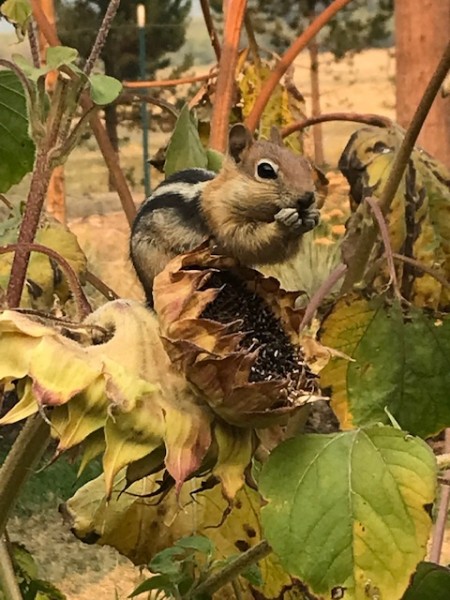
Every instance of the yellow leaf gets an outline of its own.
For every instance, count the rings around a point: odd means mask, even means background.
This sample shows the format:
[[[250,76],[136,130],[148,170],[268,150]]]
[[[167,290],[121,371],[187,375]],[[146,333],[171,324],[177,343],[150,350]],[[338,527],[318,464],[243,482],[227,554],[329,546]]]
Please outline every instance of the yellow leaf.
[[[220,479],[225,496],[230,500],[234,498],[239,490],[244,486],[244,473],[251,461],[253,450],[253,431],[239,429],[217,422],[214,431],[214,435],[218,448],[218,455],[216,464],[213,470],[213,474]]]

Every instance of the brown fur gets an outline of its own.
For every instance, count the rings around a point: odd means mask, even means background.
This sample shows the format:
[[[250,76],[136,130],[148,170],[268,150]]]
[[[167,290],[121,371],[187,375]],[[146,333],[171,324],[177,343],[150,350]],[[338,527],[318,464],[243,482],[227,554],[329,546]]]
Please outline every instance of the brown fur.
[[[302,218],[311,219],[311,214],[318,214],[313,202],[315,190],[312,168],[306,159],[293,153],[282,144],[281,135],[276,129],[271,132],[271,141],[254,141],[245,126],[237,124],[230,130],[229,154],[217,176],[203,187],[200,204],[209,234],[223,253],[231,255],[247,266],[284,262],[298,251],[303,233],[315,226],[302,227]],[[205,238],[182,219],[176,209],[169,208],[142,216],[136,222],[131,241],[131,257],[150,303],[153,278],[163,270],[170,259],[201,244]],[[258,174],[257,168],[260,161],[266,161],[277,170],[277,177],[273,179],[262,178]]]
[[[293,153],[285,147],[268,141],[258,141],[247,145],[244,149],[239,164],[228,158],[216,178],[206,185],[202,197],[202,209],[216,240],[224,252],[237,258],[245,265],[282,262],[291,256],[298,250],[301,238],[296,230],[291,230],[274,220],[275,215],[281,208],[296,208],[300,199],[307,193],[315,191],[312,168],[306,159]],[[255,177],[255,172],[258,161],[268,159],[279,167],[278,178],[274,180],[268,179],[261,180]]]

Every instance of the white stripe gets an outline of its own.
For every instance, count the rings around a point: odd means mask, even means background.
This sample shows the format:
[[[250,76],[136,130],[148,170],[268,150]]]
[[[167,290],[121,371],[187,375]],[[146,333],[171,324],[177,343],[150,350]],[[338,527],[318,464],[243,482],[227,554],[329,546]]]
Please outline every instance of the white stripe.
[[[211,180],[195,183],[195,184],[179,182],[162,185],[153,192],[149,199],[150,203],[153,198],[168,194],[177,194],[187,201],[195,200],[199,196],[206,184],[210,183]]]

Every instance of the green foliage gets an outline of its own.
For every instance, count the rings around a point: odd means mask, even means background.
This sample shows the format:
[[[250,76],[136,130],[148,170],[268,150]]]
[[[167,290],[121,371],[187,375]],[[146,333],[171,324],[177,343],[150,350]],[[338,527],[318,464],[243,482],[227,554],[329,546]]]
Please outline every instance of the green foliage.
[[[143,582],[135,589],[131,595],[133,597],[150,590],[159,590],[179,598],[182,593],[188,598],[187,592],[193,588],[197,579],[204,578],[208,570],[213,567],[212,557],[214,550],[214,544],[206,537],[197,535],[181,538],[172,546],[158,553],[148,565],[149,570],[156,575]]]
[[[413,577],[412,582],[405,594],[402,600],[448,600],[450,587],[450,569],[445,567],[440,566],[433,563],[421,562],[418,566],[417,570]]]
[[[118,80],[108,76],[97,74],[92,76],[89,78],[90,88],[90,94],[93,102],[98,105],[101,106],[112,103],[119,95],[122,89],[122,85]]]
[[[198,130],[198,121],[193,113],[186,104],[181,111],[178,118],[167,149],[165,165],[165,172],[166,176],[186,168],[207,168],[216,171],[220,169],[223,158],[219,152],[205,149],[201,141]]]
[[[54,586],[50,582],[39,579],[38,574],[38,567],[33,557],[23,545],[15,543],[11,545],[12,551],[12,560],[15,573],[19,584],[22,600],[65,600],[66,596],[63,594]],[[0,581],[0,600],[6,600],[10,596],[5,596],[2,590]]]
[[[236,555],[229,556],[224,560],[214,560],[215,544],[205,536],[193,535],[179,539],[173,546],[158,553],[148,565],[149,570],[155,575],[140,584],[129,597],[135,596],[154,589],[177,598],[204,600],[211,598],[209,594],[197,594],[196,589],[200,583],[217,570],[229,564],[235,559]],[[261,586],[263,582],[260,569],[256,563],[248,567],[241,575],[255,586]]]
[[[0,11],[0,20],[2,16],[7,20],[14,25],[19,41],[23,39],[29,19],[31,15],[31,5],[29,0],[5,0],[0,3],[1,8]]]
[[[25,96],[21,83],[16,74],[11,71],[5,70],[0,72],[0,120],[2,132],[0,136],[0,193],[6,192],[13,185],[19,182],[33,167],[35,147],[28,134],[28,125]]]
[[[262,522],[266,537],[288,572],[297,576],[316,593],[330,597],[341,587],[349,597],[357,599],[367,598],[368,584],[372,593],[387,598],[399,598],[407,586],[411,572],[424,554],[431,525],[429,510],[434,498],[436,468],[433,453],[423,441],[392,428],[380,426],[330,435],[303,435],[280,444],[272,453],[263,468],[259,479],[260,491],[269,503],[262,510]]]
[[[390,412],[403,429],[426,438],[450,426],[450,405],[448,401],[448,391],[450,384],[450,374],[448,368],[448,357],[450,350],[450,320],[447,315],[434,317],[414,308],[403,310],[396,304],[389,306],[383,298],[369,302],[355,295],[338,302],[322,326],[321,339],[323,343],[340,351],[352,359],[337,357],[333,358],[321,374],[321,384],[330,391],[334,407],[344,426],[354,425],[362,426],[379,422],[389,423],[385,408]]]

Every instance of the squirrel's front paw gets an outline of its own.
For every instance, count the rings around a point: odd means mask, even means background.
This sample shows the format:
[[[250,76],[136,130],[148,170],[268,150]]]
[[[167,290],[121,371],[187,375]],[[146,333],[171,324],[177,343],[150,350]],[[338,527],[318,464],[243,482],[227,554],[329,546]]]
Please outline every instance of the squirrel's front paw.
[[[310,208],[301,212],[294,208],[284,208],[275,214],[275,221],[297,233],[304,233],[310,231],[319,223],[320,215],[318,208]]]

